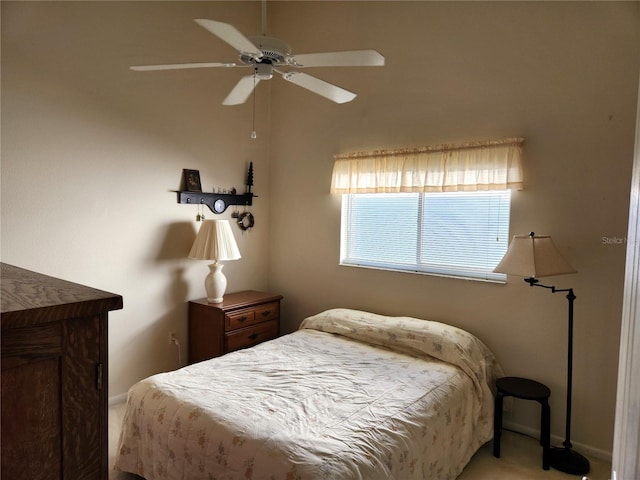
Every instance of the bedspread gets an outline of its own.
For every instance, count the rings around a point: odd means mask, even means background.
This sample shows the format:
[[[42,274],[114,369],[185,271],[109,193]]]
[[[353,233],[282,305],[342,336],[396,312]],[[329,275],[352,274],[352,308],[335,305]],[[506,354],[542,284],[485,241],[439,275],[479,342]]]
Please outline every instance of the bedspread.
[[[398,321],[376,333],[368,329],[368,339],[356,338],[366,322],[381,320],[359,312],[333,309],[327,318],[313,317],[305,321],[298,331],[263,344],[143,380],[130,389],[115,468],[143,476],[146,480],[175,479],[280,479],[284,480],[337,479],[398,479],[453,479],[460,473],[478,447],[491,438],[492,421],[491,398],[485,398],[493,375],[499,368],[484,345],[474,352],[464,341],[461,347],[462,366],[454,365],[403,341],[424,343],[414,335],[425,327],[425,323],[398,326]],[[426,350],[454,357],[447,341],[460,342],[455,334],[443,334],[437,325],[437,342],[431,329]],[[480,367],[465,365],[480,360]]]

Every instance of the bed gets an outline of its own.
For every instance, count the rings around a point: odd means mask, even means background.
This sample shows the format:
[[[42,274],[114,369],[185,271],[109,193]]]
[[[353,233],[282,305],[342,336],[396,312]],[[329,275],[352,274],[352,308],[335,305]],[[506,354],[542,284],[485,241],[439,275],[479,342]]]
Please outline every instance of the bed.
[[[142,380],[129,390],[115,468],[150,480],[171,479],[207,480],[256,479],[308,480],[313,479],[398,479],[455,479],[479,447],[492,438],[493,402],[492,385],[503,372],[492,353],[478,338],[458,328],[441,323],[406,317],[389,317],[355,310],[333,309],[305,319],[297,331],[259,345]]]

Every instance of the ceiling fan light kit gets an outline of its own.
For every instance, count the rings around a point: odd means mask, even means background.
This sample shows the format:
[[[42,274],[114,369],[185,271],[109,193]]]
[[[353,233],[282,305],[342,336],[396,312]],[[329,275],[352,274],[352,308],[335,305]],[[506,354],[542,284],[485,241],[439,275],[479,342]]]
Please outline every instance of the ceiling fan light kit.
[[[239,63],[227,62],[214,62],[132,66],[131,69],[137,71],[154,71],[205,68],[253,67],[253,72],[249,75],[242,77],[223,101],[223,105],[237,105],[245,103],[260,81],[271,80],[274,71],[287,81],[337,103],[345,103],[354,99],[357,94],[305,73],[296,70],[308,67],[341,67],[384,66],[385,58],[375,50],[360,50],[314,53],[293,55],[290,46],[282,40],[264,35],[263,36],[247,37],[230,24],[208,19],[195,19],[195,22],[237,50],[239,57]]]

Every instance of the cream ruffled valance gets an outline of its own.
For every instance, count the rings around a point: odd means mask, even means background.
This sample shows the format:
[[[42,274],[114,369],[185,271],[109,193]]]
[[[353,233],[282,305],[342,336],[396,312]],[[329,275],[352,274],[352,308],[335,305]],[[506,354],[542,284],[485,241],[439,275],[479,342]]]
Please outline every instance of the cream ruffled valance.
[[[469,143],[457,145],[440,145],[409,149],[383,150],[336,155],[331,186],[331,193],[341,194],[348,193],[386,193],[523,189],[522,160],[522,138],[508,138],[508,139]]]

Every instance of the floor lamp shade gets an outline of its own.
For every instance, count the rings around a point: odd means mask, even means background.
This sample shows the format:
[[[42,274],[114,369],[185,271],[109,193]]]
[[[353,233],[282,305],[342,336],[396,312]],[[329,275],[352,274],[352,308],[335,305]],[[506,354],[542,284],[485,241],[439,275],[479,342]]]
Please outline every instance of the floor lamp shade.
[[[218,262],[222,261],[241,259],[241,256],[234,237],[228,220],[204,220],[200,228],[193,245],[189,254],[189,258],[204,260],[213,260],[213,263],[209,265],[210,271],[205,280],[205,287],[207,294],[207,298],[210,303],[218,303],[222,302],[227,283],[226,278],[222,272],[223,265]]]
[[[541,277],[573,273],[577,272],[560,254],[550,236],[536,236],[532,234],[514,236],[504,257],[494,270],[494,272],[526,277]]]
[[[506,254],[493,272],[526,277],[524,279],[529,285],[549,289],[552,293],[565,292],[568,303],[567,387],[565,435],[565,440],[562,447],[552,448],[549,453],[551,467],[569,474],[583,475],[589,472],[590,468],[589,461],[583,456],[573,450],[570,438],[571,430],[573,344],[574,304],[576,297],[572,288],[564,289],[540,284],[536,277],[540,277],[576,273],[575,269],[562,257],[549,236],[536,236],[532,231],[529,235],[521,236],[514,236]]]

